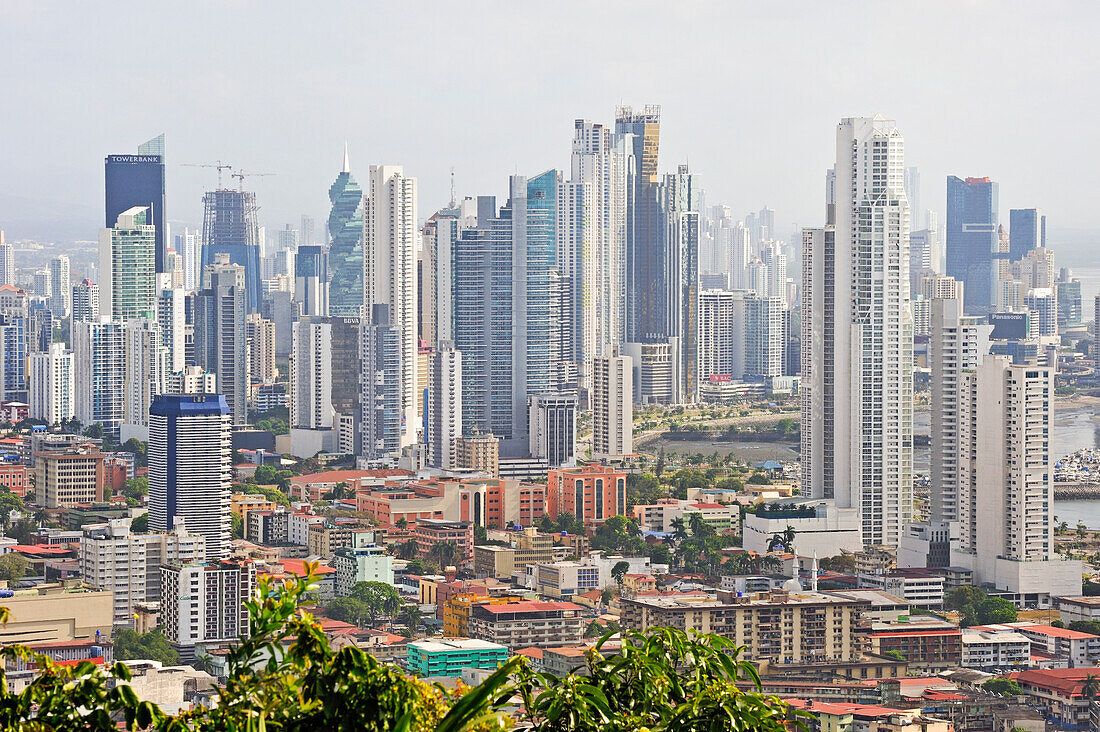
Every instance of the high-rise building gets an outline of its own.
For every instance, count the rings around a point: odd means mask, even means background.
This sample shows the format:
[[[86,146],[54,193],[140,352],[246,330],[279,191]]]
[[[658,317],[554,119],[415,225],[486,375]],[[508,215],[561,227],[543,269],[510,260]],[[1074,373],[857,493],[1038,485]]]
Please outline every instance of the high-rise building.
[[[427,321],[422,327],[421,335],[431,346],[440,341],[455,341],[455,251],[456,243],[462,231],[476,227],[478,203],[475,199],[468,198],[440,210],[426,221],[422,238],[423,262],[430,265],[430,272],[424,275],[423,280],[430,286],[430,291],[421,293],[422,322]]]
[[[360,407],[361,387],[360,382],[363,376],[363,368],[360,350],[361,317],[356,316],[332,316],[331,355],[332,383],[331,398],[337,432],[337,450],[342,453],[359,454],[361,443],[360,429],[361,411]]]
[[[430,395],[427,418],[427,432],[430,464],[445,469],[457,468],[457,452],[456,441],[463,433],[462,410],[462,354],[454,349],[450,342],[440,340],[438,349],[431,355],[431,372],[429,382]]]
[[[617,108],[615,133],[627,156],[626,169],[625,242],[626,340],[633,342],[649,342],[669,336],[663,330],[667,304],[660,301],[665,293],[656,283],[663,282],[667,264],[658,207],[658,158],[660,127],[660,105],[650,105],[637,111],[627,106]]]
[[[577,395],[572,393],[538,394],[529,396],[530,410],[529,422],[530,426],[529,447],[532,458],[546,461],[550,467],[571,466],[576,464],[576,423]]]
[[[172,373],[181,372],[187,363],[187,329],[188,293],[182,286],[177,287],[170,274],[164,273],[156,275],[160,280],[158,291],[156,319],[161,331],[161,343],[168,353],[167,370]]]
[[[195,364],[216,375],[219,392],[225,396],[234,424],[243,426],[247,421],[247,380],[248,374],[246,312],[246,292],[245,271],[243,267],[221,261],[204,268],[203,278],[205,286],[195,298],[194,329]]]
[[[982,323],[980,318],[963,315],[963,286],[959,282],[954,293],[938,293],[930,299],[929,365],[931,370],[931,478],[929,519],[936,522],[950,522],[959,520],[959,397],[960,379],[964,373],[975,369],[989,352],[989,337],[993,326]]]
[[[99,286],[86,279],[73,286],[72,303],[72,323],[80,322],[98,321],[100,313]]]
[[[904,177],[904,189],[905,195],[910,207],[911,217],[911,228],[923,228],[917,223],[923,221],[923,210],[921,206],[921,182],[919,168],[915,166],[910,166],[905,168]]]
[[[278,377],[275,354],[275,326],[273,322],[265,319],[257,314],[249,314],[246,318],[246,332],[249,372],[248,383],[268,385],[275,383]]]
[[[417,428],[417,314],[416,269],[418,240],[416,179],[406,177],[401,166],[371,165],[369,175],[369,191],[364,203],[363,230],[363,262],[364,306],[369,309],[378,304],[386,305],[390,320],[399,337],[397,359],[400,405],[399,448],[416,443]]]
[[[402,332],[392,324],[387,305],[379,304],[371,308],[371,322],[361,327],[360,353],[362,358],[361,399],[361,454],[368,461],[385,459],[400,451],[403,428],[402,421],[400,355]]]
[[[718,289],[708,289],[701,292],[699,307],[699,379],[701,383],[730,379],[741,376],[744,371],[744,293]],[[741,368],[736,368],[739,361]]]
[[[912,514],[913,366],[908,248],[909,214],[903,188],[903,139],[894,122],[880,115],[872,118],[847,118],[838,124],[834,194],[827,201],[828,225],[803,231],[802,346],[802,459],[804,492],[815,498],[834,499],[839,507],[859,509],[863,543],[895,545]]]
[[[609,350],[602,356],[593,360],[593,456],[599,459],[619,460],[633,453],[632,441],[633,419],[633,370],[631,357],[620,355],[617,350]]]
[[[14,248],[10,244],[6,242],[3,230],[0,230],[0,286],[8,285],[15,286]]]
[[[245,306],[248,312],[261,312],[262,290],[260,263],[260,228],[258,224],[255,193],[226,189],[219,189],[204,194],[204,211],[203,242],[200,265],[202,277],[201,288],[207,289],[206,275],[209,267],[219,261],[219,255],[228,255],[228,263],[242,267],[242,287],[245,293]]]
[[[959,393],[959,552],[952,551],[952,565],[972,568],[975,584],[987,584],[1015,594],[1020,604],[1046,604],[1051,596],[1078,595],[1081,590],[1081,562],[1058,560],[1054,550],[1052,447],[1049,439],[1054,423],[1054,368],[1033,362],[1015,364],[1000,356],[986,356],[975,370],[961,374]]]
[[[676,404],[680,402],[681,379],[680,374],[681,363],[678,352],[679,346],[679,339],[670,339],[666,342],[650,343],[628,343],[623,345],[622,352],[632,360],[634,401],[640,404]]]
[[[65,255],[60,255],[51,259],[48,265],[51,282],[51,296],[49,302],[49,307],[55,319],[62,319],[68,317],[70,313],[72,292],[71,288],[70,265],[69,257]]]
[[[160,328],[154,320],[134,319],[123,322],[124,369],[123,386],[123,422],[120,428],[120,441],[124,442],[132,437],[147,441],[149,412],[154,396],[167,392],[168,354],[162,343]]]
[[[150,407],[148,456],[149,462],[149,525],[151,530],[165,532],[173,528],[177,519],[183,519],[187,530],[205,537],[207,560],[220,558],[228,555],[230,534],[229,494],[232,462],[231,457],[230,409],[223,395],[204,394],[200,395],[159,395]]]
[[[155,227],[154,260],[154,272],[167,271],[168,232],[166,212],[164,138],[163,134],[140,145],[136,155],[108,155],[105,160],[105,227],[114,227],[120,215],[135,207],[144,207],[149,209],[146,223]],[[101,280],[106,291],[106,280]]]
[[[964,179],[949,175],[947,182],[946,274],[966,283],[965,306],[969,312],[987,312],[993,304],[993,283],[996,278],[997,265],[995,257],[999,251],[998,232],[998,184],[987,177],[981,178],[971,177]]]
[[[295,300],[300,304],[301,315],[309,317],[317,316],[322,317],[328,315],[329,305],[328,256],[321,246],[303,246],[298,248],[295,264],[295,281],[294,290]]]
[[[784,352],[786,339],[785,312],[781,297],[755,297],[744,298],[744,376],[769,378],[783,375]]]
[[[103,314],[115,318],[154,318],[156,310],[156,272],[155,267],[156,227],[148,222],[149,207],[137,206],[121,212],[112,227],[100,230],[99,267],[101,282],[101,306]]]
[[[182,258],[183,274],[183,288],[189,291],[199,290],[201,286],[201,260],[202,238],[201,231],[185,228],[183,233],[175,235],[175,248]]]
[[[342,171],[330,187],[329,196],[332,207],[328,218],[328,229],[330,240],[328,255],[332,276],[329,292],[331,314],[337,316],[359,316],[363,305],[363,191],[351,174],[346,145]],[[311,228],[307,240],[306,217],[302,217],[302,245],[312,245],[312,219],[308,220]]]
[[[48,269],[37,269],[33,274],[33,290],[36,297],[42,299],[44,304],[48,306],[48,302],[52,295],[52,272]]]
[[[764,294],[773,297],[777,297],[781,300],[783,307],[787,307],[787,257],[781,250],[781,243],[774,240],[767,241],[761,251],[761,257],[766,269],[766,290]]]
[[[295,325],[294,347],[290,363],[291,397],[291,427],[306,430],[331,430],[333,426],[332,389],[332,325],[324,318],[301,318]]]
[[[162,594],[162,632],[183,660],[191,662],[195,660],[196,646],[235,643],[249,633],[248,612],[246,604],[254,592],[256,581],[256,565],[252,561],[241,559],[214,562],[168,563],[160,567]]]
[[[1009,229],[1010,237],[1009,259],[1014,262],[1020,260],[1033,250],[1046,247],[1046,218],[1036,207],[1027,209],[1010,209]]]
[[[100,424],[108,435],[116,435],[124,418],[124,400],[125,354],[123,325],[118,322],[79,322],[72,325],[72,343],[74,374],[75,416],[83,425]]]
[[[665,293],[660,297],[663,302],[662,337],[679,337],[682,362],[681,375],[683,379],[681,398],[688,403],[696,401],[698,394],[698,359],[699,239],[699,219],[702,206],[701,192],[687,165],[679,165],[677,173],[667,175],[660,189],[664,272],[654,286]]]
[[[51,426],[70,420],[74,415],[74,375],[73,354],[61,343],[53,343],[47,352],[31,353],[28,360],[28,390],[29,416],[33,419],[41,419]]]

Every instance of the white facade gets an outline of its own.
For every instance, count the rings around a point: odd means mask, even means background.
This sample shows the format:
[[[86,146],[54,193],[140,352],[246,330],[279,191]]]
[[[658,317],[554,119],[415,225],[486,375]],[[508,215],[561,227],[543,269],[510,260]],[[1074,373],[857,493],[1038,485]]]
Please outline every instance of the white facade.
[[[959,552],[952,552],[952,564],[973,569],[975,585],[989,583],[999,589],[1024,595],[1035,595],[1034,601],[1046,604],[1050,596],[1080,595],[1082,566],[1081,561],[1061,561],[1054,552],[1054,531],[1052,511],[1053,483],[1050,437],[1054,422],[1053,406],[1054,368],[1033,364],[1013,364],[1003,356],[987,356],[975,370],[964,374],[960,380],[959,433],[959,507],[960,535]]]
[[[599,459],[620,459],[633,453],[632,439],[633,421],[633,378],[632,359],[627,356],[618,355],[616,350],[593,361],[593,456]]]
[[[169,353],[162,345],[161,337],[162,332],[155,321],[136,319],[126,321],[123,326],[124,334],[125,367],[123,383],[123,423],[121,427],[120,439],[124,442],[133,436],[143,441],[148,441],[149,408],[155,395],[166,393]]]
[[[181,288],[174,288],[171,281],[172,275],[168,273],[158,274],[159,281],[156,318],[161,332],[161,343],[168,353],[167,369],[171,372],[183,371],[186,362],[186,291]]]
[[[86,526],[80,542],[80,568],[83,581],[92,589],[112,591],[114,598],[114,625],[132,627],[137,603],[161,601],[160,565],[164,563],[201,561],[205,554],[205,541],[204,536],[188,533],[183,526],[177,531],[165,533],[135,534],[130,532],[130,519],[120,519],[104,524]]]
[[[189,650],[198,643],[234,642],[248,633],[248,612],[243,603],[251,596],[256,578],[255,566],[251,561],[212,563],[168,563],[160,568],[163,597],[160,621],[165,637],[185,655],[189,656]]]
[[[5,241],[3,230],[0,230],[0,286],[7,285],[15,286],[14,248]]]
[[[893,120],[878,117],[843,119],[837,127],[837,161],[833,174],[832,199],[827,201],[832,226],[803,232],[802,407],[802,456],[804,492],[815,497],[835,499],[839,507],[859,509],[863,542],[896,546],[912,514],[912,411],[913,329],[909,287],[909,210],[903,187],[903,139]]]
[[[86,279],[73,286],[72,297],[72,322],[94,322],[99,320],[100,307],[99,300],[99,286]]]
[[[744,293],[718,289],[708,289],[700,292],[699,315],[699,384],[707,383],[711,377],[728,377],[732,379],[740,378],[744,372]]]
[[[291,426],[311,430],[332,429],[334,416],[331,397],[332,389],[332,324],[318,319],[302,319],[294,325],[293,349],[290,366],[291,374]]]
[[[579,388],[585,394],[592,388],[591,361],[602,351],[597,344],[597,304],[596,300],[597,256],[597,221],[595,215],[595,192],[593,184],[582,182],[557,183],[557,218],[556,225],[557,265],[559,273],[569,281],[570,294],[567,302],[572,305],[572,312],[562,314],[562,318],[572,331],[567,337],[573,346],[572,353],[565,355],[576,362]]]
[[[52,343],[48,352],[39,352],[31,353],[28,358],[28,388],[29,416],[33,419],[41,419],[53,426],[74,417],[74,399],[73,354],[61,343]]]
[[[388,305],[392,325],[398,330],[399,384],[402,419],[400,448],[417,442],[417,337],[418,333],[417,260],[418,231],[417,220],[417,179],[405,177],[402,166],[372,165],[369,172],[369,189],[364,201],[364,304],[368,314],[375,303]]]
[[[124,418],[124,405],[125,353],[123,328],[120,323],[102,322],[77,322],[72,324],[72,341],[74,376],[74,415],[85,425],[100,423],[109,431],[117,430]]]
[[[454,350],[452,342],[441,340],[437,351],[431,355],[430,394],[428,429],[429,464],[445,469],[458,467],[457,450],[457,439],[463,435],[462,410],[462,366],[461,353]]]
[[[48,306],[56,319],[68,317],[71,309],[71,301],[72,293],[71,288],[70,263],[68,255],[60,255],[51,259],[48,265],[51,283],[51,293]]]
[[[1015,669],[1023,670],[1030,667],[1031,643],[1027,637],[1015,632],[990,632],[964,628],[961,638],[961,650],[960,667],[987,672],[1002,672]]]
[[[789,524],[796,532],[795,546],[799,554],[823,557],[839,556],[842,552],[854,553],[862,548],[858,510],[851,508],[838,508],[834,502],[810,499],[792,499],[781,504],[804,509],[797,513],[772,512],[759,514],[745,514],[743,533],[743,547],[747,550],[765,554],[768,550],[768,542],[774,535],[783,533]]]

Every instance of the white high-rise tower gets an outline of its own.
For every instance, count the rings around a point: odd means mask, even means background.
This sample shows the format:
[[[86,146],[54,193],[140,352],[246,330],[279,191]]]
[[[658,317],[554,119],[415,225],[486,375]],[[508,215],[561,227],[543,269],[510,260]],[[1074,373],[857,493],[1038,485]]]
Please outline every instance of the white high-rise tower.
[[[364,201],[364,298],[365,312],[370,312],[375,304],[388,305],[390,321],[398,332],[400,411],[401,415],[400,448],[417,442],[417,343],[418,325],[417,268],[417,247],[419,236],[417,221],[417,184],[415,178],[405,177],[402,166],[372,165],[369,172],[369,190]]]
[[[803,305],[802,456],[804,492],[812,496],[836,499],[837,506],[858,508],[864,544],[896,545],[912,514],[912,404],[913,328],[909,286],[909,210],[904,191],[904,142],[893,120],[879,117],[842,119],[837,129],[837,163],[831,175],[828,226],[803,232]]]

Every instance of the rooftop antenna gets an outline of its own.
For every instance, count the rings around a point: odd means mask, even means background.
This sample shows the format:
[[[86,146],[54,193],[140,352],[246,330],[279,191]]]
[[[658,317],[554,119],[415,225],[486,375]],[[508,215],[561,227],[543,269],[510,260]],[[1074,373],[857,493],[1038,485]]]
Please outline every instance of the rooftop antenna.
[[[231,169],[231,165],[220,160],[216,160],[214,163],[196,164],[191,164],[185,163],[180,165],[191,167],[195,167],[216,168],[218,172],[218,183],[217,188],[222,190],[222,170]]]
[[[455,182],[455,170],[454,166],[451,166],[450,171],[450,198],[449,207],[453,209],[456,205]]]

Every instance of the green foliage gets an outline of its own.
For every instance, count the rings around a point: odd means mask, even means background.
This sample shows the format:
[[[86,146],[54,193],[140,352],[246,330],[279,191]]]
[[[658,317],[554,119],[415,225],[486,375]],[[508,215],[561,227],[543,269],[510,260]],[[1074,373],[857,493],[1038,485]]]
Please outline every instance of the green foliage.
[[[0,486],[0,522],[7,525],[11,512],[16,511],[25,513],[27,509],[23,499],[14,493],[6,486]]]
[[[286,419],[278,417],[266,417],[256,421],[253,425],[255,429],[262,430],[266,430],[271,432],[275,435],[280,435],[289,434],[289,426]]]
[[[820,560],[820,568],[825,571],[837,572],[850,574],[855,572],[855,558],[853,554],[843,553],[837,556],[824,558]]]
[[[628,561],[622,560],[614,565],[611,570],[611,576],[618,584],[622,584],[626,574],[629,570],[630,566]]]
[[[1090,580],[1085,580],[1083,583],[1083,596],[1096,596],[1100,595],[1100,583],[1094,582]]]
[[[231,513],[231,539],[244,539],[244,520],[242,516],[236,513]]]
[[[147,443],[135,438],[131,438],[121,445],[121,450],[134,454],[135,458],[135,467],[140,468],[148,467],[147,448]]]
[[[35,534],[37,530],[37,526],[35,522],[29,518],[25,518],[12,524],[7,528],[6,535],[9,537],[17,540],[20,544],[24,544],[28,543],[31,536]]]
[[[401,608],[403,603],[397,589],[393,586],[386,583],[374,581],[370,582],[357,582],[351,589],[350,597],[363,603],[366,612],[372,623],[383,615],[392,619]]]
[[[766,474],[759,472],[754,472],[748,479],[748,484],[759,485],[770,485],[771,481]]]
[[[1069,629],[1074,631],[1087,633],[1100,636],[1100,621],[1073,621],[1069,623]]]
[[[610,552],[616,552],[631,556],[638,556],[646,553],[646,544],[642,538],[640,529],[635,519],[619,515],[608,519],[596,529],[592,542],[593,548],[599,549]]]
[[[725,477],[716,482],[715,487],[722,490],[731,491],[739,491],[743,490],[744,486],[743,482],[739,478],[733,477]]]
[[[994,678],[982,684],[983,689],[992,693],[1001,695],[1012,696],[1021,694],[1022,690],[1018,682],[1005,678]]]
[[[262,495],[267,499],[285,507],[290,505],[290,500],[287,494],[277,488],[267,485],[260,485],[247,483],[240,486],[245,494]]]
[[[256,468],[254,475],[255,481],[257,484],[268,485],[272,485],[277,482],[276,471],[274,467],[267,465],[261,465]]]
[[[28,561],[21,554],[14,552],[10,552],[0,556],[0,580],[5,580],[11,584],[16,583],[25,576],[28,569]]]
[[[406,573],[414,575],[419,575],[424,574],[425,571],[424,566],[422,561],[418,559],[412,559],[408,564],[406,568]]]
[[[103,437],[104,432],[103,427],[100,423],[97,422],[90,425],[83,430],[83,436],[95,439],[99,439]]]
[[[945,608],[960,612],[960,626],[965,627],[979,625],[1015,622],[1018,616],[1018,611],[1012,603],[1004,598],[990,597],[980,587],[964,586],[952,590],[945,599]]]
[[[148,495],[148,480],[147,476],[142,476],[128,479],[121,490],[121,494],[126,497],[134,499],[138,501]]]
[[[789,552],[793,552],[796,533],[792,526],[788,525],[785,530],[770,537],[767,547],[769,552],[779,549]]]
[[[655,503],[664,494],[660,482],[657,477],[651,474],[628,473],[626,483],[626,497],[628,507]]]
[[[145,512],[132,519],[131,524],[131,531],[134,533],[148,533],[149,529],[149,513]]]
[[[899,661],[902,661],[906,660],[903,654],[899,650],[893,649],[886,652],[882,654],[884,657]]]
[[[1014,604],[1005,598],[995,597],[990,597],[976,606],[977,621],[980,625],[1010,623],[1017,622],[1018,612]]]
[[[171,647],[168,640],[158,629],[144,634],[140,634],[128,628],[123,628],[115,631],[114,642],[114,653],[116,660],[146,659],[158,661],[168,666],[180,664],[179,654]]]
[[[369,618],[369,612],[365,603],[358,599],[351,597],[337,597],[328,602],[325,607],[325,614],[332,619],[360,626]]]

